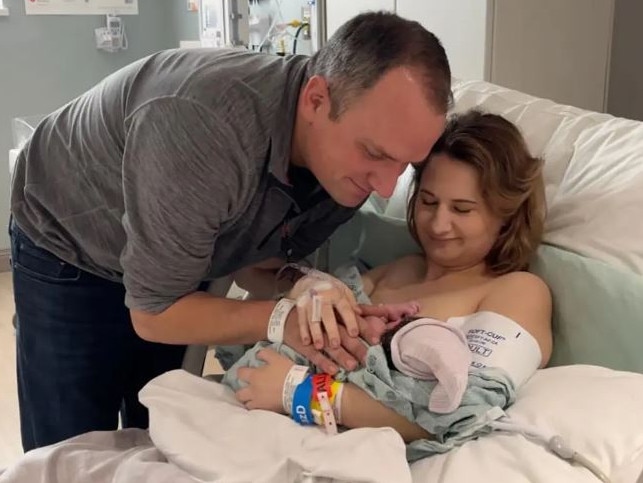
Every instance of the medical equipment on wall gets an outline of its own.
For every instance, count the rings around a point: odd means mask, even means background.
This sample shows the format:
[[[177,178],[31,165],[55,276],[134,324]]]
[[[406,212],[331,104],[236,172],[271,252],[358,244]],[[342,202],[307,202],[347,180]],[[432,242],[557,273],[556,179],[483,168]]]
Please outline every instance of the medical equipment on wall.
[[[199,28],[201,45],[205,47],[248,47],[250,9],[248,0],[200,0]]]
[[[126,50],[128,47],[128,43],[123,22],[121,18],[111,14],[106,15],[106,25],[107,26],[95,29],[96,48],[98,49],[113,53],[122,50]]]
[[[307,0],[310,8],[310,25],[311,47],[312,52],[315,52],[325,44],[327,40],[327,28],[326,19],[327,17],[326,0]]]
[[[312,53],[312,41],[302,47],[302,41],[311,41],[311,18],[313,14],[314,3],[310,0],[255,0],[250,2],[250,31],[248,49],[279,55],[306,53]]]
[[[299,53],[310,54],[314,52],[317,44],[311,36],[324,30],[311,22],[318,22],[325,17],[319,16],[318,9],[326,3],[315,0],[199,0],[199,42],[202,47],[239,47],[279,55],[285,55]]]

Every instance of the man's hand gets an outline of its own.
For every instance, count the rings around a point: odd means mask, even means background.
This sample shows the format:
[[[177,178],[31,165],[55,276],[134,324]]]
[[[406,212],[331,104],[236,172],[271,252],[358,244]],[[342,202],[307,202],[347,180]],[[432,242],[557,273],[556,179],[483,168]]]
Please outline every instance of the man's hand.
[[[384,333],[398,324],[404,316],[415,315],[420,307],[416,302],[375,306],[358,305],[352,292],[344,283],[332,276],[312,269],[308,275],[300,279],[289,293],[289,298],[297,301],[297,311],[289,315],[284,331],[284,342],[327,373],[334,374],[339,370],[337,364],[347,370],[353,370],[365,359],[367,348],[360,336],[368,343],[377,344]],[[296,317],[296,324],[292,319]]]
[[[326,373],[333,375],[338,371],[340,367],[350,371],[356,369],[360,362],[365,363],[368,346],[365,342],[374,344],[378,343],[383,333],[395,326],[399,322],[388,322],[386,317],[367,316],[363,318],[355,314],[362,338],[350,336],[343,325],[338,325],[338,332],[341,343],[340,347],[334,348],[327,345],[327,336],[323,335],[325,344],[323,352],[308,344],[304,344],[301,339],[297,322],[291,319],[297,317],[297,313],[293,311],[289,316],[284,331],[284,342]]]
[[[366,350],[361,340],[349,335],[343,326],[338,326],[338,333],[342,344],[336,348],[329,347],[327,336],[323,334],[323,340],[325,348],[323,352],[309,343],[305,344],[302,340],[297,320],[298,314],[296,311],[292,311],[287,319],[283,339],[284,343],[306,358],[314,365],[326,373],[333,375],[337,373],[340,366],[347,370],[353,370],[358,367],[358,361],[363,360]]]

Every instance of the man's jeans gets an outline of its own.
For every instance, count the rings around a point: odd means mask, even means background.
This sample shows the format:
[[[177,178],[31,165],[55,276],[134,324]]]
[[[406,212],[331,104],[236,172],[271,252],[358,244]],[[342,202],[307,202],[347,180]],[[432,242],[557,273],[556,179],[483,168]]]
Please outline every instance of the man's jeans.
[[[185,346],[173,346],[147,342],[139,338],[133,329],[128,309],[124,305],[125,290],[123,285],[95,276],[61,260],[49,252],[38,247],[11,222],[12,271],[17,318],[17,369],[22,443],[25,451],[57,442],[88,431],[117,429],[119,409],[121,413],[123,427],[148,427],[148,412],[138,401],[137,392],[151,379],[167,371],[181,367]]]

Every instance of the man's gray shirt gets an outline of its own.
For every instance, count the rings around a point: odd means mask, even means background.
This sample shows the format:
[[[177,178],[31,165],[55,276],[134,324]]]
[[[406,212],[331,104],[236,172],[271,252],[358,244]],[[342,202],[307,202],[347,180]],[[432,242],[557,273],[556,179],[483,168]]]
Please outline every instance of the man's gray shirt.
[[[226,275],[246,266],[274,256],[302,258],[319,246],[355,210],[338,206],[317,183],[298,173],[309,186],[294,192],[299,180],[288,178],[291,143],[299,90],[306,78],[307,56],[285,58],[234,50],[193,49],[160,52],[124,68],[52,114],[40,124],[18,159],[13,181],[11,208],[16,223],[36,244],[84,270],[126,284],[126,306],[158,314],[181,297],[196,290],[200,282]]]

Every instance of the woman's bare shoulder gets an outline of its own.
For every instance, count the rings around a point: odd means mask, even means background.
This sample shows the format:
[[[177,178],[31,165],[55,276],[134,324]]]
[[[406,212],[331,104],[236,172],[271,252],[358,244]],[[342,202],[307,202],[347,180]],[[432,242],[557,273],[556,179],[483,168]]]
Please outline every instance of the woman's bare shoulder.
[[[417,272],[421,271],[424,263],[423,257],[419,255],[411,255],[399,258],[387,264],[379,266],[365,273],[362,277],[365,287],[368,287],[367,293],[371,293],[377,287],[384,285],[389,286],[407,282],[410,277]]]
[[[529,311],[531,307],[537,306],[544,312],[549,312],[551,307],[551,294],[547,285],[541,278],[532,273],[524,271],[517,271],[496,277],[489,285],[489,289],[483,300],[481,305],[486,305],[491,304],[495,306],[506,307],[506,310],[513,312],[517,311],[520,312]]]
[[[492,285],[495,290],[506,292],[510,287],[514,290],[527,291],[533,291],[541,296],[549,296],[549,289],[546,283],[538,276],[530,272],[524,271],[516,271],[496,277]]]
[[[425,265],[425,260],[423,256],[418,254],[412,254],[414,255],[409,255],[399,258],[387,265],[387,277],[398,277],[402,276],[406,278],[410,277],[415,278],[417,274],[423,274]]]

